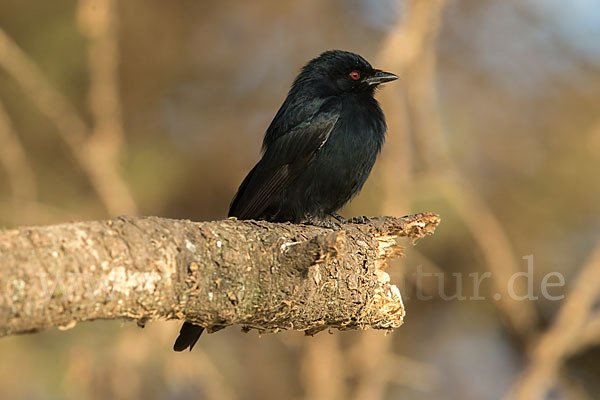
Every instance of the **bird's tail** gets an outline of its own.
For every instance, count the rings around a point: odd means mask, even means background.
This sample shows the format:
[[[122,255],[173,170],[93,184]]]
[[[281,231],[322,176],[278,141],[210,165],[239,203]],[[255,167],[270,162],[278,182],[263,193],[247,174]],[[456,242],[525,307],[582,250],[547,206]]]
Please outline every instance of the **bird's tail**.
[[[184,350],[189,347],[190,352],[198,340],[205,328],[185,321],[181,328],[179,335],[174,344],[173,350],[179,352]]]

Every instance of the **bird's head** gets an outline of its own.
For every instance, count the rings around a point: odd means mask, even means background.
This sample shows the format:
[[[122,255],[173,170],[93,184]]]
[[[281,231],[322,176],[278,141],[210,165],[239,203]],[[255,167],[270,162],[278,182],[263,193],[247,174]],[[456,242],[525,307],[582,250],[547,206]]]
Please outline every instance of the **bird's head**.
[[[307,83],[314,89],[318,89],[320,95],[330,95],[346,93],[373,93],[375,88],[380,84],[398,79],[398,76],[392,73],[386,72],[373,68],[369,62],[359,55],[350,52],[338,50],[331,50],[323,53],[306,64],[297,79],[295,86],[300,85],[306,87]]]

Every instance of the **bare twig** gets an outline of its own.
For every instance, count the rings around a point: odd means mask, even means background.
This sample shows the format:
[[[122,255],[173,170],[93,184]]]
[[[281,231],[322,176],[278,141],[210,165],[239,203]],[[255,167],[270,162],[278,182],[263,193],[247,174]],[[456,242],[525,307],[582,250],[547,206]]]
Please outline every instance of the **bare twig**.
[[[419,157],[419,166],[424,167],[432,178],[431,182],[457,211],[466,224],[485,257],[487,267],[492,273],[492,280],[495,292],[500,294],[500,300],[494,303],[498,306],[512,331],[526,341],[537,325],[537,312],[531,303],[515,301],[509,294],[507,282],[512,275],[520,271],[513,249],[506,233],[492,211],[470,183],[460,174],[459,169],[453,161],[444,138],[442,125],[440,119],[435,88],[435,66],[436,62],[435,41],[445,3],[444,1],[423,2],[416,0],[412,3],[411,16],[404,29],[407,33],[403,37],[401,29],[390,37],[382,53],[382,58],[396,63],[400,69],[404,67],[408,75],[406,80],[408,117],[411,136],[416,151],[412,152]],[[395,213],[394,209],[385,208],[384,213]],[[403,194],[396,193],[391,199],[401,198]],[[389,174],[396,174],[399,169],[390,169]],[[394,187],[387,180],[384,188]],[[393,149],[406,153],[406,145],[403,149]],[[523,281],[516,281],[516,285],[523,285]]]
[[[530,364],[523,373],[506,398],[520,400],[531,400],[544,399],[547,391],[554,386],[558,370],[565,358],[573,351],[579,347],[578,343],[584,333],[600,291],[600,243],[598,243],[583,267],[566,300],[551,328],[543,334],[537,343],[533,351]]]
[[[482,251],[487,267],[490,270],[494,292],[500,294],[499,301],[494,302],[501,311],[510,328],[526,343],[537,326],[538,316],[534,306],[531,302],[519,301],[510,295],[508,282],[512,276],[522,270],[518,264],[509,239],[501,224],[475,189],[461,176],[456,173],[454,180],[435,178],[439,189],[454,207],[469,229],[473,234],[474,239]],[[525,293],[524,281],[514,281],[517,293]]]
[[[402,85],[390,85],[382,94],[382,102],[386,110],[394,110],[386,113],[390,134],[380,162],[383,193],[380,209],[385,213],[400,213],[410,208],[409,188],[412,182],[412,175],[411,126],[403,92]],[[427,2],[412,0],[408,6],[407,20],[398,22],[395,30],[386,38],[376,64],[402,75],[403,84],[409,84],[411,78],[406,76],[408,71],[415,69],[423,52],[435,47],[435,42],[446,0],[436,0]],[[392,355],[392,341],[382,335],[363,335],[359,340],[353,353],[356,360],[353,364],[358,380],[353,398],[374,400],[383,399],[387,389],[387,385],[393,378],[393,374],[389,374],[386,368],[387,362]]]
[[[586,147],[594,154],[600,154],[600,120],[599,120],[592,124],[591,128],[588,130],[584,136],[587,145]]]
[[[390,135],[381,160],[381,176],[384,193],[380,207],[385,213],[396,213],[409,209],[411,200],[407,195],[412,179],[412,156],[408,120],[401,85],[389,86],[382,94],[382,101],[385,108],[394,112],[387,112],[389,130],[394,133]],[[408,19],[398,23],[397,28],[388,36],[376,63],[405,77],[405,73],[417,60],[424,47],[433,46],[444,7],[445,1],[422,2],[415,0],[409,3]],[[385,365],[392,353],[391,349],[392,341],[382,335],[364,335],[359,339],[353,352],[355,375],[359,378],[353,397],[357,399],[382,399],[386,392],[387,383],[394,377],[387,373]]]
[[[0,28],[0,64],[17,83],[21,86],[25,93],[44,115],[56,124],[61,138],[71,149],[80,149],[86,138],[88,129],[84,121],[78,115],[76,111],[66,100],[46,79],[33,60],[23,52],[20,47]]]
[[[393,374],[386,373],[389,366],[388,359],[392,356],[393,352],[391,351],[392,341],[383,335],[372,335],[366,334],[360,336],[359,341],[356,345],[355,358],[354,366],[359,378],[356,389],[352,398],[357,399],[374,400],[383,399],[386,392],[388,383],[391,379]]]
[[[410,200],[407,196],[407,190],[412,180],[412,169],[411,132],[414,128],[407,112],[407,105],[404,100],[403,89],[401,85],[390,85],[382,94],[383,103],[386,108],[394,111],[387,113],[390,134],[381,161],[383,186],[385,194],[381,206],[382,212],[394,214],[409,209]],[[408,19],[403,23],[399,22],[395,30],[386,38],[379,56],[377,64],[395,72],[402,76],[403,85],[412,85],[412,80],[410,74],[420,68],[420,63],[423,53],[434,48],[442,17],[446,4],[446,0],[438,0],[426,2],[413,0],[408,5]]]
[[[96,160],[95,156],[89,154],[89,142],[87,142],[89,130],[85,122],[81,119],[73,106],[49,83],[33,60],[22,51],[19,46],[0,28],[0,64],[21,87],[30,100],[36,105],[40,112],[55,124],[60,138],[66,144],[74,158],[88,177],[109,214],[116,215],[123,213],[136,214],[136,209],[128,202],[121,203],[122,196],[114,196],[114,187],[118,190],[128,190],[126,185],[115,169],[115,165],[107,163],[103,167],[102,160]]]
[[[347,398],[345,391],[345,367],[339,337],[335,335],[320,335],[312,340],[308,341],[303,352],[303,359],[301,373],[301,381],[305,389],[304,398],[308,400],[342,400]]]
[[[12,190],[12,204],[15,218],[22,218],[28,209],[24,206],[24,202],[31,201],[35,201],[37,196],[37,188],[33,171],[20,140],[13,128],[10,118],[0,101],[0,163],[5,170]]]
[[[582,332],[578,341],[572,344],[573,346],[569,352],[570,354],[574,354],[584,350],[587,348],[599,345],[600,343],[600,313],[596,312],[591,316]]]
[[[93,126],[91,135],[87,140],[85,150],[90,159],[89,164],[94,170],[97,185],[101,187],[111,210],[129,214],[135,214],[137,209],[133,198],[124,182],[117,173],[118,158],[123,142],[123,126],[121,113],[122,109],[119,92],[118,63],[119,59],[117,26],[118,20],[116,0],[80,0],[78,10],[79,27],[89,40],[89,60],[90,80],[89,101],[93,119]]]
[[[399,23],[397,27],[386,39],[380,54],[380,60],[384,61],[390,65],[398,67],[400,71],[404,71],[408,66],[413,65],[422,53],[428,49],[435,40],[439,30],[439,26],[443,12],[446,6],[446,0],[435,0],[424,2],[417,0],[411,0],[408,9],[408,18],[404,24]]]

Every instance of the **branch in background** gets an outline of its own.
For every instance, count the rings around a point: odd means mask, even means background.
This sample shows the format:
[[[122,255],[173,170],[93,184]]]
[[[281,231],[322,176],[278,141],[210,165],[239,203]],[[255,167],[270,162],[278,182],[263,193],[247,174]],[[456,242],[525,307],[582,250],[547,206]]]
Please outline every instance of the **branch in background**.
[[[578,350],[586,347],[582,340],[592,344],[599,339],[589,335],[591,329],[596,329],[595,305],[600,291],[600,242],[592,252],[588,260],[584,266],[559,312],[557,317],[552,326],[541,336],[534,349],[531,358],[531,362],[514,386],[506,399],[525,400],[537,400],[545,399],[548,391],[555,386],[559,369],[566,358]]]
[[[421,1],[411,0],[406,5],[405,18],[399,18],[396,26],[382,44],[376,63],[382,68],[396,72],[403,77],[402,84],[389,86],[380,94],[384,109],[394,112],[386,112],[389,133],[380,160],[380,175],[382,191],[380,209],[382,213],[396,215],[411,209],[411,187],[413,179],[413,162],[414,154],[411,135],[413,129],[407,108],[404,86],[410,84],[410,76],[407,80],[406,73],[420,63],[420,54],[435,46],[443,14],[448,2],[444,0]],[[353,355],[353,362],[348,363],[357,381],[356,387],[352,392],[352,399],[367,399],[375,400],[384,399],[394,379],[393,374],[389,373],[394,355],[393,342],[382,335],[362,335],[350,351]]]
[[[98,160],[94,157],[89,157],[90,134],[88,126],[78,114],[76,110],[47,80],[36,64],[4,31],[0,28],[0,66],[20,85],[24,92],[43,115],[56,125],[58,135],[67,146],[71,154],[88,177],[100,200],[110,215],[117,215],[122,213],[135,214],[137,209],[133,200],[120,202],[120,199],[133,199],[126,184],[117,172],[117,166],[105,160]]]
[[[341,400],[348,399],[345,381],[347,377],[347,364],[344,358],[344,354],[340,340],[339,335],[320,335],[309,341],[304,341],[304,347],[302,353],[302,359],[299,378],[304,390],[303,398],[307,400],[321,399],[334,400]]]
[[[493,291],[501,295],[500,300],[494,303],[500,310],[511,331],[524,342],[528,341],[538,322],[538,313],[532,303],[515,301],[508,291],[507,283],[511,276],[521,271],[510,240],[502,225],[485,201],[469,181],[465,179],[453,159],[446,141],[437,103],[435,83],[436,65],[436,40],[447,1],[440,0],[423,2],[414,0],[410,8],[409,19],[387,38],[380,56],[382,65],[405,76],[407,117],[410,140],[393,150],[406,153],[416,160],[418,165],[425,168],[431,180],[431,184],[456,211],[471,232],[475,241],[485,257],[487,269],[492,272]],[[387,191],[393,190],[385,197],[389,199],[383,212],[394,214],[393,202],[402,197],[397,192],[399,185],[389,183],[398,180],[397,175],[388,173],[384,185]],[[394,109],[400,109],[401,105],[397,104],[400,96],[396,94]],[[517,286],[523,285],[523,281],[516,281]],[[388,167],[384,171],[398,171]],[[411,170],[411,165],[401,170]],[[410,149],[410,143],[414,143],[414,149]],[[387,164],[398,162],[393,160]]]
[[[108,210],[111,215],[118,215],[119,213],[136,214],[137,207],[128,187],[118,173],[118,159],[124,141],[123,134],[122,108],[119,91],[119,80],[118,69],[119,59],[118,36],[118,13],[116,0],[80,0],[78,6],[78,20],[80,29],[88,40],[88,64],[90,80],[89,104],[93,121],[92,131],[85,145],[86,156],[90,159],[89,164]]]
[[[22,144],[18,136],[14,130],[11,120],[1,101],[0,103],[0,164],[6,172],[7,177],[12,191],[12,207],[14,211],[12,214],[14,219],[26,219],[27,209],[24,203],[27,202],[35,201],[37,197],[37,188],[34,173]]]
[[[537,311],[533,302],[519,301],[510,295],[508,283],[513,276],[521,271],[512,245],[507,233],[501,223],[475,188],[456,169],[443,179],[440,175],[433,174],[433,184],[439,185],[438,189],[455,209],[467,227],[472,233],[474,240],[480,248],[485,259],[487,268],[491,273],[493,292],[500,294],[500,300],[493,302],[501,312],[506,323],[513,333],[525,344],[533,338],[539,319]],[[527,291],[524,287],[525,281],[514,281],[516,289],[521,293]]]
[[[330,327],[341,329],[392,329],[401,326],[405,312],[400,294],[384,271],[386,259],[402,253],[402,248],[396,244],[395,237],[419,238],[432,233],[440,220],[436,214],[419,214],[403,218],[379,217],[364,225],[346,224],[339,231],[304,225],[230,220],[199,223],[153,217],[122,217],[110,220],[24,228],[0,232],[0,336],[35,331],[51,327],[71,328],[80,321],[121,318],[137,320],[142,325],[149,320],[184,319],[206,326],[210,332],[234,324],[269,332],[287,329],[301,330],[311,334]]]

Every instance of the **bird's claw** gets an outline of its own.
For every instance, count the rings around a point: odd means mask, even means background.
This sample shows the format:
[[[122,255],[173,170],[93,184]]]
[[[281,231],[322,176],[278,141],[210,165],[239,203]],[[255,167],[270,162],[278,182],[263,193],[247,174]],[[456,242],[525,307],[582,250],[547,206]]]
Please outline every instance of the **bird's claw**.
[[[371,221],[368,217],[364,216],[360,216],[356,217],[353,217],[347,220],[347,222],[357,224],[366,224],[371,222]]]
[[[337,230],[341,229],[341,223],[335,221],[329,220],[322,220],[310,217],[309,216],[304,223],[307,225],[318,226],[316,227],[326,228],[330,229]]]
[[[340,224],[342,224],[347,223],[347,219],[346,219],[340,215],[336,213],[333,213],[329,216],[334,219]]]
[[[346,224],[350,223],[355,224],[366,224],[370,222],[369,218],[365,216],[352,217],[352,218],[347,219],[343,217],[338,214],[333,213],[331,216],[333,218],[340,224]]]

